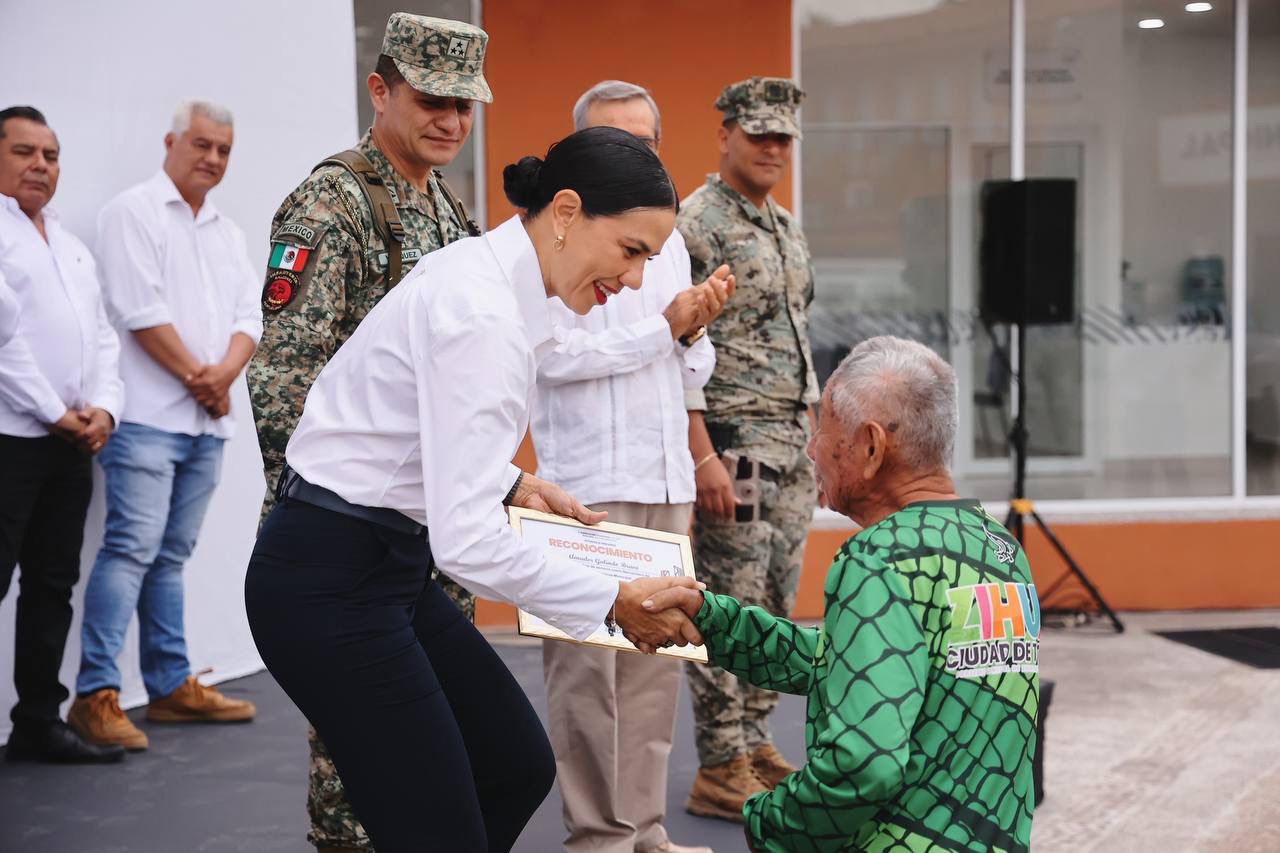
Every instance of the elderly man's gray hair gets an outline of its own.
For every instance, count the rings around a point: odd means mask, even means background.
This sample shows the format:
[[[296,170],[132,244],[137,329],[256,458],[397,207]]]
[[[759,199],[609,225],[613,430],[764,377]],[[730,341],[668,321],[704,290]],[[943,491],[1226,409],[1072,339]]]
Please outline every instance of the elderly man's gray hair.
[[[958,427],[957,380],[952,367],[934,351],[920,343],[891,336],[878,336],[860,343],[842,361],[827,382],[833,412],[845,428],[852,430],[869,421],[876,421],[897,436],[903,465],[913,470],[925,471],[949,468]]]
[[[628,82],[616,80],[605,80],[594,85],[579,98],[573,109],[573,118],[575,130],[583,130],[586,126],[587,114],[591,106],[597,102],[618,101],[625,101],[639,98],[645,101],[653,113],[655,122],[655,142],[661,139],[661,122],[659,110],[649,91],[642,87]]]
[[[233,125],[233,117],[230,110],[216,103],[199,100],[184,100],[178,106],[174,113],[171,128],[171,132],[176,136],[180,136],[189,130],[195,115],[201,115],[209,119],[215,124],[227,126]]]

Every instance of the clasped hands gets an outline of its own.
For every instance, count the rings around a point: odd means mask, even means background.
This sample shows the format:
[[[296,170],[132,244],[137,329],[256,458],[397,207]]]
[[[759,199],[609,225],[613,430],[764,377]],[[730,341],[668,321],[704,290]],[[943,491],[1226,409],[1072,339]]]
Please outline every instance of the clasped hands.
[[[185,375],[182,380],[186,389],[211,417],[220,418],[229,414],[230,408],[229,389],[238,372],[221,363],[201,365],[195,372]]]
[[[115,426],[113,416],[103,408],[87,406],[79,409],[69,409],[55,422],[46,426],[50,433],[74,445],[83,452],[89,455],[94,455],[100,451],[108,439]]]

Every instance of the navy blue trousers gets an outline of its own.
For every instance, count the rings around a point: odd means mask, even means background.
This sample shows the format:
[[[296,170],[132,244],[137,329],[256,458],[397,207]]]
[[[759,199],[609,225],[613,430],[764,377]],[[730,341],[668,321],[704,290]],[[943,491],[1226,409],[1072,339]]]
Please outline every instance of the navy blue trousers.
[[[410,851],[509,851],[554,782],[555,765],[548,739],[525,694],[490,645],[429,576],[431,558],[427,540],[287,498],[270,513],[258,538],[246,578],[246,605],[254,639],[268,669],[316,729],[331,754],[352,805],[378,853]]]

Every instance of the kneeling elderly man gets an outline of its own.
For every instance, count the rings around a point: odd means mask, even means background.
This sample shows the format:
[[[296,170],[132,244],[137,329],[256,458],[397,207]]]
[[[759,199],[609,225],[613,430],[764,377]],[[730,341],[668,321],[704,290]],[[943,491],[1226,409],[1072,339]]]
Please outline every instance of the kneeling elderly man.
[[[824,620],[818,628],[806,628],[725,595],[676,589],[663,591],[644,604],[654,610],[680,606],[703,633],[713,663],[760,687],[808,696],[806,765],[771,790],[751,797],[744,806],[748,842],[753,851],[1028,850],[1033,802],[1032,768],[1038,689],[1037,661],[1040,611],[1026,558],[1017,541],[974,500],[958,498],[948,469],[958,421],[955,375],[946,362],[923,345],[891,337],[876,337],[857,346],[830,377],[823,394],[819,427],[807,446],[828,504],[863,527],[841,547],[826,577]]]

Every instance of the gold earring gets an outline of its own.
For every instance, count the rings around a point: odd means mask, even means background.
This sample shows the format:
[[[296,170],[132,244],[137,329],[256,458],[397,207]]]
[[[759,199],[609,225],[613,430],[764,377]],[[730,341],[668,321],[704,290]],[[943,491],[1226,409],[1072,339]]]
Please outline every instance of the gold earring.
[[[565,245],[565,239],[564,235],[557,235],[553,243],[554,248],[557,252],[563,249]]]

